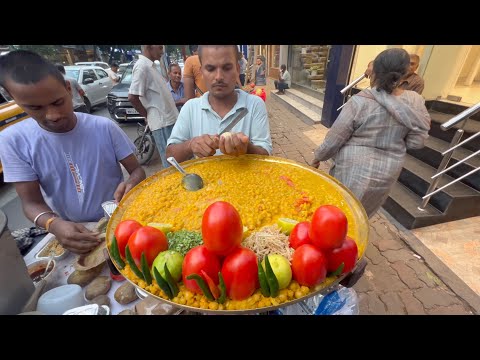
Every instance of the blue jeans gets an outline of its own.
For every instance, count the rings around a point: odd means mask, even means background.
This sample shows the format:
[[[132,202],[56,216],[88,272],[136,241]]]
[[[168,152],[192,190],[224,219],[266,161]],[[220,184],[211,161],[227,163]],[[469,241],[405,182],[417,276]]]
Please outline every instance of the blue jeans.
[[[161,158],[163,168],[167,168],[171,165],[166,161],[166,152],[167,142],[172,132],[172,131],[174,124],[168,126],[152,131],[152,135],[153,135],[156,145],[156,146]]]

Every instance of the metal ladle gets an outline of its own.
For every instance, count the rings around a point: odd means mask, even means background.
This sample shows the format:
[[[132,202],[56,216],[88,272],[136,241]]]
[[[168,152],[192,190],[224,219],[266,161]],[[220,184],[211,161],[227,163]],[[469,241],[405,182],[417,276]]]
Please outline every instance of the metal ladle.
[[[44,279],[48,274],[49,269],[51,264],[54,259],[55,254],[54,250],[51,250],[49,254],[49,259],[47,263],[47,265],[44,272],[42,273],[41,278],[42,279]]]
[[[183,174],[182,183],[182,185],[186,190],[191,191],[196,191],[203,188],[204,186],[203,180],[198,174],[192,173],[187,173],[179,164],[175,159],[174,157],[170,157],[166,159],[170,164],[174,166],[179,172]]]

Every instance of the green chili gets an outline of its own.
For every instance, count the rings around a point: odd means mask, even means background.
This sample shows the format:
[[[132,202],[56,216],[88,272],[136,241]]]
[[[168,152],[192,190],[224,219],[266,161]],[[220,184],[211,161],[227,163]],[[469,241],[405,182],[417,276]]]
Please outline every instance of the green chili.
[[[152,279],[150,271],[146,257],[145,252],[142,252],[141,261],[142,272],[146,283],[149,285],[152,283]]]
[[[258,273],[259,281],[261,289],[261,293],[266,297],[269,297],[270,295],[270,290],[266,277],[263,267],[260,260],[258,260]]]
[[[221,293],[220,297],[216,300],[219,304],[223,304],[226,300],[227,295],[226,286],[222,275],[221,272],[218,272],[219,282],[219,286]]]
[[[127,245],[125,249],[126,259],[128,264],[137,277],[138,277],[143,280],[145,280],[142,273],[138,268],[134,260],[133,259],[129,248],[128,245]]]
[[[270,295],[271,297],[275,297],[278,295],[279,291],[279,284],[271,266],[267,255],[266,257],[265,255],[265,269],[266,277],[270,290]]]
[[[337,276],[341,274],[342,274],[343,268],[344,270],[344,265],[345,265],[343,261],[338,268],[328,276]]]
[[[119,252],[118,245],[115,235],[113,237],[110,248],[110,253],[117,266],[121,269],[122,269],[125,267],[125,263],[121,257]]]
[[[179,289],[176,282],[171,275],[166,263],[165,262],[164,269],[165,275],[165,279],[168,284],[171,291],[173,297],[177,296],[179,292]]]
[[[153,267],[153,271],[155,279],[158,285],[163,291],[167,296],[170,299],[174,298],[173,297],[170,288],[168,284],[162,277],[156,268],[157,267]]]
[[[191,280],[195,280],[197,284],[200,288],[205,296],[209,301],[213,301],[215,300],[209,289],[206,284],[203,278],[199,275],[194,273],[187,276],[186,279]]]

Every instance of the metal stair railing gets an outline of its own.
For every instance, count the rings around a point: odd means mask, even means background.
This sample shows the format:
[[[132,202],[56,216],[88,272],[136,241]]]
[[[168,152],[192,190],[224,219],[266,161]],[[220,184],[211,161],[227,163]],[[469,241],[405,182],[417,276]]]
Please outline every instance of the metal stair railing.
[[[448,149],[442,153],[443,158],[437,170],[436,174],[431,177],[432,181],[426,193],[427,194],[421,198],[423,199],[422,203],[418,208],[419,210],[424,211],[431,197],[451,185],[467,177],[480,170],[480,166],[446,184],[440,188],[436,189],[442,175],[471,158],[480,154],[480,150],[466,157],[447,168],[447,166],[455,150],[459,147],[467,143],[480,135],[480,131],[461,142],[460,141],[464,133],[463,127],[465,126],[467,119],[480,111],[480,103],[479,103],[465,110],[448,121],[441,125],[441,129],[445,131],[451,128],[457,124],[463,121],[462,129],[458,129],[453,138]]]

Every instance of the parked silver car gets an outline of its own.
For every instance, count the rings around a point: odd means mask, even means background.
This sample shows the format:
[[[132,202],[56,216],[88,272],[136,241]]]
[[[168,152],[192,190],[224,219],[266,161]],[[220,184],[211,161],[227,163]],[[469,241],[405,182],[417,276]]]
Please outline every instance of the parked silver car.
[[[144,121],[144,119],[132,105],[128,99],[128,94],[132,79],[132,72],[135,61],[132,61],[126,68],[119,83],[114,86],[107,97],[107,107],[110,114],[111,118],[118,122],[122,122],[134,120],[135,121]]]
[[[110,69],[110,65],[108,63],[104,62],[76,62],[75,65],[84,66],[97,66],[102,68],[106,70]]]
[[[110,78],[105,70],[100,67],[94,66],[65,66],[66,76],[74,79],[78,82],[85,92],[85,96],[84,98],[87,108],[89,113],[92,107],[107,102],[107,95],[115,84]]]

